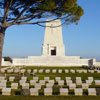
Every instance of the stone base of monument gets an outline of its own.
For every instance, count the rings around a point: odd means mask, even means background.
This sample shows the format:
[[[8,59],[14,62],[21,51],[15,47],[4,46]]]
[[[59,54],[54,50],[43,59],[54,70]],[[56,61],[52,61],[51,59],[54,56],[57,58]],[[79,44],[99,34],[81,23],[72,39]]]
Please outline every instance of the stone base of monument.
[[[28,58],[12,58],[13,60],[13,65],[16,66],[23,66],[21,65],[28,66],[59,66],[57,67],[65,66],[69,66],[67,67],[72,66],[83,66],[84,65],[89,66],[91,61],[91,64],[95,63],[94,59],[83,59],[79,56],[28,56]],[[56,70],[55,70],[53,71],[52,72],[52,73],[56,73]],[[37,69],[36,72],[34,69],[34,73],[37,73]],[[5,65],[4,65],[2,62],[3,65],[1,66],[7,66]],[[49,73],[49,71],[46,72]]]

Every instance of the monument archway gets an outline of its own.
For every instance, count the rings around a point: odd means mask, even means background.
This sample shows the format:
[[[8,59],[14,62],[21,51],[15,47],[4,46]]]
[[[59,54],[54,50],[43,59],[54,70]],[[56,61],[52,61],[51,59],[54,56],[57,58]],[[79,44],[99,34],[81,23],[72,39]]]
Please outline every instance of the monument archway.
[[[56,47],[52,47],[51,50],[51,56],[56,56]]]

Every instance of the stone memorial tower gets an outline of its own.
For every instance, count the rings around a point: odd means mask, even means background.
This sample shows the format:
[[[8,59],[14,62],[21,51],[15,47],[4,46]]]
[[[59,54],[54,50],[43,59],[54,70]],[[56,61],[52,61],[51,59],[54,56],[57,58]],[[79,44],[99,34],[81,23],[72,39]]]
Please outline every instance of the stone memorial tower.
[[[42,56],[65,56],[65,48],[63,43],[62,30],[61,21],[59,20],[54,20],[56,21],[51,21],[46,23],[45,33],[44,40],[44,44],[42,46]]]

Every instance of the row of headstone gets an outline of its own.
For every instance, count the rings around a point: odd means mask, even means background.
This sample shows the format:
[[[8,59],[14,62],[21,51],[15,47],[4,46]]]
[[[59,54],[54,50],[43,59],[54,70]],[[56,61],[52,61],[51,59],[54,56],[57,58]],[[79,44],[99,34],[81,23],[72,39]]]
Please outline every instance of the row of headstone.
[[[69,91],[68,88],[60,88],[59,91],[59,95],[64,96],[65,96],[69,95]],[[29,91],[30,91],[30,95],[33,96],[39,96],[39,89],[37,88],[30,88]],[[51,88],[44,88],[44,91],[43,92],[45,96],[52,96],[53,94],[53,89]],[[82,96],[83,94],[83,89],[81,88],[75,88],[74,91],[74,95],[77,96]],[[11,95],[11,88],[3,88],[2,91],[2,95]],[[94,88],[88,88],[88,95],[91,96],[96,96],[96,89]]]
[[[21,78],[19,79],[23,80],[27,80],[29,78],[26,76],[21,76]],[[9,81],[11,81],[15,80],[15,76],[10,76],[9,79]],[[39,78],[40,77],[35,76],[33,76],[33,80],[37,80],[38,82]],[[48,76],[44,76],[44,80],[50,80],[50,77]],[[6,77],[4,76],[0,76],[0,80],[5,80]],[[57,80],[61,80],[61,77],[56,76],[55,78],[56,82]],[[92,77],[87,77],[87,79],[93,81],[95,79]],[[69,77],[65,77],[65,80],[71,80],[73,78]],[[82,80],[82,78],[80,77],[75,77],[77,81],[78,80]]]
[[[8,73],[25,73],[25,72],[29,73],[29,74],[33,72],[34,73],[52,73],[50,72],[55,73],[64,73],[62,72],[66,73],[70,73],[68,72],[73,73],[77,73],[75,72],[80,73],[88,73],[86,72],[92,73],[96,73],[94,72],[100,73],[100,70],[93,70],[79,69],[69,69],[71,70],[65,69],[66,70],[58,69],[32,69],[34,70],[29,69],[25,70],[27,69],[3,69],[2,67],[1,72],[3,73],[7,72]]]
[[[73,83],[72,80],[67,80],[65,85],[64,80],[58,80],[56,84],[55,83],[54,80],[47,80],[49,81],[43,80],[39,80],[38,84],[37,81],[38,80],[30,80],[30,83],[26,83],[26,80],[20,80],[19,83],[14,83],[16,82],[12,83],[11,84],[11,89],[18,89],[19,85],[20,87],[21,85],[22,89],[29,89],[30,86],[34,86],[36,88],[41,89],[42,86],[45,86],[47,88],[51,88],[55,85],[57,85],[58,82],[58,86],[62,86],[63,88],[64,85],[68,86],[70,90],[72,90],[76,88],[76,87],[80,85],[82,88],[83,89],[88,89],[91,84],[92,86],[92,82],[90,80],[86,80],[86,83],[80,83],[82,84],[78,83]],[[6,88],[7,84],[7,80],[1,80],[0,83],[0,89],[5,88]],[[98,86],[100,85],[100,80],[95,80],[95,85],[99,85]]]
[[[66,84],[67,83],[73,82],[72,81],[71,77],[65,77],[65,80],[62,80],[61,77],[55,77],[55,80],[51,80],[50,77],[44,77],[44,80],[39,80],[39,77],[33,77],[32,81],[31,79],[30,81],[30,85],[33,81],[33,83],[39,81],[40,81],[40,83],[44,84],[44,81],[53,81],[53,83],[58,82],[60,85],[60,83],[64,84],[66,80]],[[94,78],[93,77],[89,77],[85,80],[87,84],[88,83],[90,86],[94,81],[96,85],[99,85],[100,84],[100,80],[94,80]],[[81,85],[82,83],[82,78],[80,77],[76,77],[76,80],[73,81],[75,81],[77,85]],[[26,77],[21,77],[21,79],[19,79],[20,83],[24,82],[22,81],[26,82],[28,78]],[[10,76],[9,79],[10,82],[12,82],[16,79],[15,78],[14,76]],[[2,80],[3,82],[8,80],[5,80],[5,77],[0,77],[0,84]]]

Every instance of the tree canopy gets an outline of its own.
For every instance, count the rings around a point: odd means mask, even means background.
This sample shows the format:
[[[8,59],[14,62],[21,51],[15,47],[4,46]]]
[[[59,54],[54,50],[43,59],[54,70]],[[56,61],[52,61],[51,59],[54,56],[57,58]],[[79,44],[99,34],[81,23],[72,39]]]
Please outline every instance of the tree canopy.
[[[4,40],[5,32],[7,28],[13,25],[31,24],[33,24],[41,25],[41,23],[44,23],[48,21],[48,20],[45,19],[49,18],[52,18],[52,20],[49,20],[50,21],[58,19],[64,20],[67,24],[74,23],[78,23],[78,22],[80,18],[84,13],[84,12],[81,6],[79,4],[78,6],[77,0],[0,0],[0,64],[1,66],[2,56],[2,51]]]
[[[54,16],[56,17],[52,20],[58,19],[62,19],[68,23],[75,22],[77,23],[82,15],[83,15],[84,11],[83,11],[82,7],[77,4],[77,0],[0,0],[0,26],[3,27],[8,27],[12,25],[29,24],[37,24],[47,22],[42,18],[46,18]]]

